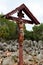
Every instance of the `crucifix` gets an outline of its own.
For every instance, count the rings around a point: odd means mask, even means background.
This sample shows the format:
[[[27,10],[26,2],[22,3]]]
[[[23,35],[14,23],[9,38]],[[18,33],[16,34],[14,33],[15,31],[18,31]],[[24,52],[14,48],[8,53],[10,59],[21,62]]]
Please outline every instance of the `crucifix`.
[[[3,17],[10,20],[16,21],[17,24],[18,25],[18,43],[19,43],[19,65],[23,65],[23,41],[24,41],[24,25],[25,23],[33,24],[34,23],[34,24],[40,24],[39,22],[25,5],[25,4],[22,4],[21,6],[18,7],[14,10],[5,15],[3,15]],[[31,20],[23,19],[25,14],[26,14]],[[12,15],[17,12],[17,15],[18,17],[13,17],[11,15]],[[24,11],[22,12],[22,11]],[[25,12],[23,13],[23,12]],[[26,13],[24,14],[24,13]]]

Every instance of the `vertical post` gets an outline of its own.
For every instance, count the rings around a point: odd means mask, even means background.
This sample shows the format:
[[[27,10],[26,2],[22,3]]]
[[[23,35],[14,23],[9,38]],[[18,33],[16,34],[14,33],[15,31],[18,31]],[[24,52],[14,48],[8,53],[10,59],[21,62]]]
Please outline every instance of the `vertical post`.
[[[19,33],[18,31],[18,36],[19,48],[19,65],[23,65],[23,46],[24,34],[24,23],[20,22],[18,23]]]
[[[23,65],[23,45],[20,45],[19,43],[19,65]]]

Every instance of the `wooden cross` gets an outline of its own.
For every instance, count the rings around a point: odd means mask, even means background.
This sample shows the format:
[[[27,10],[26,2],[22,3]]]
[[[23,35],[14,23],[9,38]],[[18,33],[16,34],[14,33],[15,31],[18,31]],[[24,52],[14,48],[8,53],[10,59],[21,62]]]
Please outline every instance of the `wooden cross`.
[[[19,65],[23,65],[23,47],[24,35],[24,25],[25,23],[34,24],[32,23],[37,24],[41,24],[39,22],[30,11],[23,3],[22,5],[18,7],[14,10],[3,16],[4,17],[7,19],[11,20],[16,21],[16,22],[18,26],[18,30],[19,28],[18,33],[18,37],[19,49]],[[31,20],[31,21],[26,19],[22,19],[24,18],[24,13],[23,15],[22,10]],[[17,11],[17,16],[19,17],[12,17],[11,15],[15,14]]]

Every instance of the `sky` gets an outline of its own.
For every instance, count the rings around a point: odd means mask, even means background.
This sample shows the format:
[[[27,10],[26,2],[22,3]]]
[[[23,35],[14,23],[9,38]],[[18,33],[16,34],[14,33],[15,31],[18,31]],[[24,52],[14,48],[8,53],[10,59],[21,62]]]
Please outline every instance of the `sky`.
[[[0,13],[6,14],[7,13],[13,10],[17,7],[24,3],[32,13],[38,20],[40,23],[43,23],[43,0],[0,0]],[[35,25],[26,24],[26,29],[28,30],[32,30],[32,27]]]

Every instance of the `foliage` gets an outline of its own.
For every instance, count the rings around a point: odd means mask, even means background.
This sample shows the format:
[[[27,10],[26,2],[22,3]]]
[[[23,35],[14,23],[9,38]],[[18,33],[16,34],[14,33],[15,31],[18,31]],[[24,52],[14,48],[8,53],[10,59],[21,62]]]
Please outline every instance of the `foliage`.
[[[10,21],[4,18],[1,18],[1,15],[0,18],[0,38],[7,39],[16,39],[17,37],[16,32],[16,27],[17,29],[16,25],[17,27],[16,23],[15,23],[12,21]]]
[[[43,24],[39,24],[41,25],[34,26],[33,29],[33,34],[35,35],[33,35],[35,40],[39,41],[37,40],[43,40]]]
[[[33,31],[27,31],[26,29],[25,33],[24,37],[25,35],[25,39],[32,40],[33,40]]]

